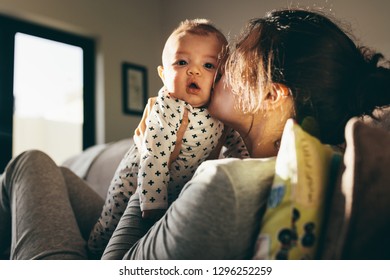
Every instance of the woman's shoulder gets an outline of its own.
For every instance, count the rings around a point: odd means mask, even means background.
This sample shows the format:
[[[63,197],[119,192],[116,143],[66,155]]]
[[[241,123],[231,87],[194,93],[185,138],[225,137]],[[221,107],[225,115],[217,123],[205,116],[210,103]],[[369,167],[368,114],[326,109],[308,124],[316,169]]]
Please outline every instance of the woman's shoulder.
[[[234,191],[245,190],[247,192],[252,189],[255,189],[263,185],[269,185],[269,182],[274,178],[276,157],[269,157],[271,158],[259,159],[244,159],[230,158],[205,161],[199,166],[192,180],[201,180],[207,185],[211,185],[215,188],[221,187],[222,188],[226,188],[230,186],[236,190]]]
[[[215,170],[226,174],[230,176],[235,177],[235,175],[250,173],[254,171],[264,171],[259,173],[265,173],[265,171],[269,172],[273,173],[276,161],[276,157],[270,157],[268,158],[247,158],[243,159],[235,158],[226,158],[222,159],[210,160],[204,162],[200,165],[199,169]]]
[[[266,204],[274,175],[275,158],[262,159],[242,159],[228,158],[230,159],[213,160],[207,161],[201,164],[194,176],[186,185],[179,197],[173,204],[175,210],[192,222],[191,233],[194,239],[192,243],[196,244],[193,252],[199,253],[198,247],[207,248],[200,253],[205,254],[210,258],[223,259],[246,259],[252,256],[254,240],[261,221],[260,211]],[[201,233],[208,231],[208,238],[204,240]],[[193,230],[194,225],[198,225],[197,230]]]

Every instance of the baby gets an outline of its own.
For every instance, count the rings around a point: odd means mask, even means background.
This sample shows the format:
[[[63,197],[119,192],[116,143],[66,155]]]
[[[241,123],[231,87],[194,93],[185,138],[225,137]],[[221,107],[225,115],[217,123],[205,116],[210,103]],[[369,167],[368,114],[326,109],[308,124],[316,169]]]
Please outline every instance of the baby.
[[[89,241],[89,250],[96,255],[101,255],[126,208],[129,197],[137,191],[140,197],[140,205],[143,218],[159,218],[173,201],[177,198],[185,183],[191,179],[198,166],[209,157],[211,153],[216,147],[224,131],[224,127],[222,123],[210,117],[207,108],[218,66],[227,48],[227,41],[224,35],[207,20],[201,19],[183,21],[173,32],[166,42],[162,55],[162,66],[158,66],[158,73],[162,80],[164,85],[158,94],[156,101],[148,104],[150,109],[146,122],[146,126],[141,136],[136,134],[133,139],[135,143],[127,153],[120,164],[113,179],[100,217],[91,233]],[[171,161],[171,155],[175,147],[177,136],[184,114],[188,115],[188,125],[183,137],[179,155]],[[239,147],[236,152],[242,157],[247,157],[246,149],[237,133],[231,132],[225,145]]]

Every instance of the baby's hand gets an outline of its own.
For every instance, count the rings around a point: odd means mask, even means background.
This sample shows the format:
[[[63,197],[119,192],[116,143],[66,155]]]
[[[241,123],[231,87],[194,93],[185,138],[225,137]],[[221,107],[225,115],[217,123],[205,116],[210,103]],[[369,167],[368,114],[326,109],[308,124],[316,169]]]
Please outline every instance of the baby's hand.
[[[156,209],[152,210],[146,210],[142,211],[142,218],[147,219],[159,220],[163,215],[165,212],[165,210],[163,209]]]

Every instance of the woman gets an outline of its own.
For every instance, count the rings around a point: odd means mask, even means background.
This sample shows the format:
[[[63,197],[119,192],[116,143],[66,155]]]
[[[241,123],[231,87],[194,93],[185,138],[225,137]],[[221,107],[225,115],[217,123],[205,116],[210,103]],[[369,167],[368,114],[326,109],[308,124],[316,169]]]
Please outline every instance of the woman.
[[[192,179],[184,188],[180,196],[172,205],[164,216],[148,231],[149,227],[140,215],[137,195],[132,196],[126,210],[103,255],[104,259],[124,258],[135,259],[250,259],[269,188],[260,187],[273,178],[274,157],[277,153],[285,121],[292,117],[305,127],[306,117],[315,118],[317,125],[312,131],[321,141],[331,144],[342,144],[345,123],[353,116],[370,115],[375,108],[388,105],[390,100],[389,87],[390,76],[388,68],[377,66],[383,56],[358,47],[338,26],[322,15],[304,10],[283,10],[272,12],[263,18],[252,20],[230,54],[225,66],[223,78],[216,85],[209,108],[212,115],[238,131],[243,138],[252,158],[247,160],[234,159],[209,161],[201,165]],[[0,226],[12,218],[13,231],[12,235],[11,258],[87,258],[84,238],[95,219],[103,202],[93,198],[86,186],[68,170],[58,167],[45,155],[39,152],[28,152],[13,160],[6,169],[2,183],[0,215]],[[6,248],[8,243],[3,241],[7,232],[1,228],[0,235],[0,249]],[[85,200],[93,205],[84,205]],[[131,215],[132,224],[127,222]]]

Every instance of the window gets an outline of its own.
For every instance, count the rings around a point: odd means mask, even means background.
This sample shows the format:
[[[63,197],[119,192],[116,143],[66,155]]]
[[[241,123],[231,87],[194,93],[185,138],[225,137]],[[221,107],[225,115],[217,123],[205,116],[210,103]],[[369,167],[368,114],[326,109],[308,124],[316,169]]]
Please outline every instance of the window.
[[[88,147],[95,144],[94,85],[94,42],[90,39],[5,17],[0,17],[0,150],[0,174],[10,158],[25,150],[32,149],[40,149],[47,153],[58,163]]]

